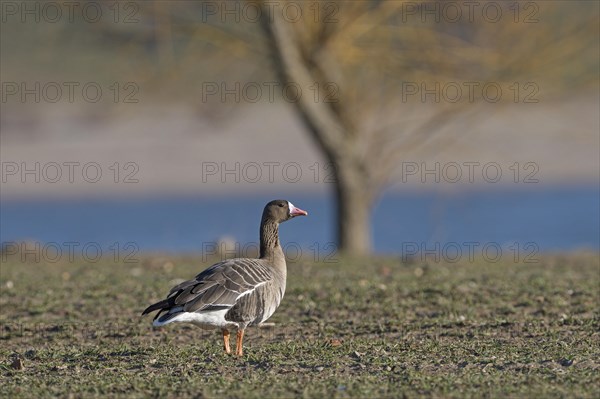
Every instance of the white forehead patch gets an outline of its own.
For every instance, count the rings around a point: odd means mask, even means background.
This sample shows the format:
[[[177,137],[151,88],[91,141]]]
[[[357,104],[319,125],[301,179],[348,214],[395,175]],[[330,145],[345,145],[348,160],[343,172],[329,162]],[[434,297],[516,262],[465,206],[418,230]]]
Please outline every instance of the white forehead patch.
[[[290,215],[292,213],[293,209],[295,209],[294,205],[290,202],[288,201]]]

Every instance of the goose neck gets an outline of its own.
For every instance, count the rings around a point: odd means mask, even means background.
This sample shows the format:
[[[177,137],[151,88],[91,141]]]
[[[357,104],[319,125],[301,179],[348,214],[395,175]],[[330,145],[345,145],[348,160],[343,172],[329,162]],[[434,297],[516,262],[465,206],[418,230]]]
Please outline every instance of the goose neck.
[[[283,254],[278,235],[278,223],[268,219],[263,219],[260,228],[260,258],[271,260],[276,263],[282,259],[284,259]]]

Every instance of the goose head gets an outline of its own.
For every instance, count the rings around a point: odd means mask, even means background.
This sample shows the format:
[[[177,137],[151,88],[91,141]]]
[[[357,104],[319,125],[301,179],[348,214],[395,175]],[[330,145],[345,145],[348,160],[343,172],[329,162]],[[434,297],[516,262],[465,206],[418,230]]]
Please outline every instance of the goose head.
[[[267,219],[280,223],[291,219],[297,216],[305,216],[309,214],[305,211],[296,207],[290,202],[286,200],[273,200],[266,205],[263,212],[263,220]]]

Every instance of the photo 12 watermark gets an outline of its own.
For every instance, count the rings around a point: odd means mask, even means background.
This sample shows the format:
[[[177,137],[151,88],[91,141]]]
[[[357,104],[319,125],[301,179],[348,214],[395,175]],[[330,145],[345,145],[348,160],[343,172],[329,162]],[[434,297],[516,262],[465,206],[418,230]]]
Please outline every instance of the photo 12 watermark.
[[[415,22],[420,23],[478,23],[482,22],[495,24],[504,21],[515,23],[534,24],[539,22],[540,8],[537,2],[527,1],[428,1],[424,2],[404,1],[401,7],[401,19],[403,23]]]
[[[288,23],[303,23],[308,22],[328,24],[339,23],[339,17],[340,7],[339,3],[331,1],[288,1],[268,0],[260,3],[247,1],[235,1],[220,0],[216,1],[205,1],[201,2],[201,22],[239,23],[259,23],[263,20],[273,22],[277,17]]]
[[[277,183],[335,183],[336,179],[336,168],[335,164],[328,162],[323,163],[317,162],[307,164],[291,161],[287,162],[275,161],[226,162],[206,161],[201,162],[201,179],[202,183],[209,183],[211,182],[225,184],[236,183],[266,183],[270,184]]]
[[[400,165],[400,182],[405,183],[466,183],[470,184],[481,183],[500,183],[533,184],[540,183],[539,174],[540,168],[538,162],[515,162],[508,164],[490,161],[486,162],[475,161],[447,162],[418,162],[402,161]]]
[[[289,103],[298,103],[305,95],[311,101],[315,103],[335,103],[339,102],[339,86],[333,82],[327,82],[323,83],[315,82],[310,85],[303,90],[301,85],[295,82],[288,82],[283,84],[275,81],[259,82],[239,82],[211,81],[213,82],[202,82],[201,93],[202,102],[207,103],[212,101],[223,103],[252,103],[263,102],[274,103],[280,98]]]
[[[84,242],[80,241],[45,242],[7,241],[2,243],[0,250],[0,257],[3,262],[15,259],[23,263],[50,264],[55,263],[74,263],[82,260],[89,263],[96,263],[104,260],[109,261],[128,264],[139,263],[139,257],[140,249],[137,243],[132,241],[124,242],[114,242],[107,244],[91,241]]]
[[[8,161],[0,163],[1,179],[2,183],[40,184],[41,183],[65,183],[74,184],[85,183],[92,184],[102,182],[111,182],[117,184],[132,184],[139,183],[138,173],[140,169],[136,162],[116,162],[108,164],[93,161],[87,162],[76,161],[46,162],[25,162]]]
[[[501,243],[490,241],[485,242],[475,241],[453,242],[407,242],[401,243],[401,261],[407,263],[411,262],[424,263],[430,262],[435,263],[475,263],[482,260],[486,262],[495,263],[502,261],[517,263],[539,263],[540,248],[536,242],[529,242],[521,243],[516,241]]]
[[[1,91],[0,96],[2,104],[11,103],[56,103],[60,102],[73,103],[79,102],[90,103],[98,103],[102,101],[106,102],[115,103],[136,104],[140,102],[139,96],[140,88],[136,82],[121,82],[115,81],[107,84],[91,81],[82,82],[76,81],[51,81],[47,82],[37,81],[30,82],[20,81],[3,81],[1,84]]]
[[[403,81],[401,85],[401,101],[404,103],[412,102],[431,103],[457,103],[461,102],[474,103],[478,102],[491,104],[498,103],[504,100],[510,101],[514,103],[531,104],[536,104],[540,102],[539,98],[540,86],[535,82],[515,82],[509,83],[488,81],[484,82],[475,81],[457,82],[419,81]]]
[[[78,23],[94,24],[98,23],[133,24],[140,23],[140,3],[131,1],[42,1],[2,1],[0,5],[1,23],[33,23],[37,24]]]

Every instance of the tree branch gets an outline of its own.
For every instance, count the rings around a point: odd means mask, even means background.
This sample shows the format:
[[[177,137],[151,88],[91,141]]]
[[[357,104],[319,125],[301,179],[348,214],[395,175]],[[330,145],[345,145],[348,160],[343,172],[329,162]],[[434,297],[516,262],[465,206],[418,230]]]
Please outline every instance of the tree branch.
[[[263,3],[259,3],[263,8],[261,23],[271,48],[276,71],[282,83],[297,85],[301,90],[301,94],[296,105],[302,119],[311,134],[330,160],[337,160],[342,153],[348,154],[353,152],[347,141],[347,132],[353,128],[343,121],[335,103],[324,103],[324,97],[328,94],[324,92],[324,84],[328,83],[325,72],[328,67],[326,58],[319,59],[319,64],[313,59],[306,59],[287,22],[282,19],[282,13],[278,10],[273,12]],[[319,96],[318,101],[313,97],[317,89]],[[315,84],[319,85],[315,89]]]

